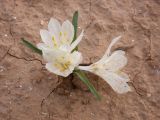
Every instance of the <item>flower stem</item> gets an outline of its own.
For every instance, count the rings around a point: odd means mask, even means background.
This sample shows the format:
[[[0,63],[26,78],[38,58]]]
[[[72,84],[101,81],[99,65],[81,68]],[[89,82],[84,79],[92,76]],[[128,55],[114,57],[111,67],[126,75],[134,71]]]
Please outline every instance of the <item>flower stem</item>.
[[[101,99],[101,97],[96,90],[92,84],[86,76],[84,72],[80,70],[75,70],[74,73],[84,82],[92,93],[92,95],[93,93],[95,97],[99,100]]]

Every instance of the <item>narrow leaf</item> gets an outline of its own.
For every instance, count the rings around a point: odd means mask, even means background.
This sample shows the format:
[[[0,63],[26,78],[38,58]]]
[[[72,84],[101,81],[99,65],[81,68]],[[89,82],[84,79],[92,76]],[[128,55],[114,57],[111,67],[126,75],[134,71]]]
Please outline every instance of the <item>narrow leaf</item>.
[[[92,93],[92,95],[93,93],[95,97],[99,100],[102,98],[100,96],[94,87],[90,82],[83,71],[79,70],[75,70],[74,73],[86,84]]]
[[[27,47],[31,49],[35,52],[41,55],[42,55],[42,51],[39,49],[34,45],[30,42],[26,40],[23,38],[21,38],[22,43]]]
[[[75,41],[77,37],[77,33],[78,21],[78,11],[75,11],[75,12],[72,19],[72,23],[74,27],[74,37],[72,41],[73,43]],[[76,47],[72,52],[79,49],[78,48],[78,47]]]
[[[72,23],[74,27],[74,37],[72,42],[74,42],[75,41],[77,37],[77,33],[78,21],[78,11],[75,11],[75,12],[72,19]]]

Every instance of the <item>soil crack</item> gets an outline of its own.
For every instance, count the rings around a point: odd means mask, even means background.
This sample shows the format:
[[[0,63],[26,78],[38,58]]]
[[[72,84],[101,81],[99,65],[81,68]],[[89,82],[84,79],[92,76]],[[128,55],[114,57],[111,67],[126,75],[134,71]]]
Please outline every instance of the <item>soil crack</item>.
[[[16,56],[10,53],[8,49],[8,52],[5,54],[8,54],[8,55],[17,59],[23,60],[29,62],[38,61],[41,65],[45,65],[46,64],[42,64],[44,63],[40,60],[36,58],[32,59],[27,59],[24,57],[22,57]],[[5,55],[5,56],[6,56],[7,55]]]
[[[149,42],[149,49],[148,47],[149,50],[148,55],[146,60],[153,60],[152,57],[152,51],[151,53],[152,49],[152,41],[151,36],[152,34],[150,29],[143,26],[140,22],[136,20],[135,16],[134,14],[131,18],[133,22],[137,24],[139,27],[140,25],[140,27],[143,31],[145,36],[148,38]]]

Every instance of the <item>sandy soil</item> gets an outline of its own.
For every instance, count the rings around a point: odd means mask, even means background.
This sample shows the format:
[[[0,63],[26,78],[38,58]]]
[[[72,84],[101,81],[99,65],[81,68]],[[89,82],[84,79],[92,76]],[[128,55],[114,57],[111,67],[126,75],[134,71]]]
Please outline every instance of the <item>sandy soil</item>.
[[[160,46],[160,4],[159,0],[77,0],[0,0],[0,120],[159,120],[160,118]],[[80,51],[83,53],[84,63],[93,62],[97,60],[102,56],[111,40],[113,38],[119,35],[123,36],[122,40],[113,49],[122,49],[126,51],[129,61],[124,71],[130,75],[131,82],[130,85],[134,91],[121,95],[115,93],[108,84],[98,77],[91,74],[88,74],[99,92],[103,97],[102,101],[97,101],[88,90],[84,86],[79,79],[74,77],[72,81],[69,79],[64,80],[65,82],[52,94],[45,101],[41,108],[41,100],[45,97],[57,86],[59,80],[58,77],[44,69],[42,58],[25,47],[20,42],[20,38],[24,37],[36,44],[40,41],[39,29],[43,28],[47,28],[47,23],[52,16],[62,21],[66,19],[71,19],[75,10],[79,10],[80,15],[79,20],[79,25],[80,29],[85,29],[85,36],[79,47]]]

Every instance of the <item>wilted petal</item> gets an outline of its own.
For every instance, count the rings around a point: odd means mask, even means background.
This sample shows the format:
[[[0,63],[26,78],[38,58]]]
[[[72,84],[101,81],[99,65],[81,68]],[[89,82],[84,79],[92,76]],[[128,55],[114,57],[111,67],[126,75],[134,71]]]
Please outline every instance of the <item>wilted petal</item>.
[[[120,93],[120,94],[125,93],[129,91],[131,91],[131,89],[127,83],[128,82],[125,82],[129,80],[125,78],[127,77],[119,76],[118,74],[108,71],[99,71],[99,73],[95,73],[98,75],[102,78],[112,87],[115,92]]]
[[[130,81],[129,76],[125,73],[120,71],[117,73],[120,77],[124,78],[125,83],[126,82],[129,82]]]
[[[67,40],[70,45],[72,41],[74,36],[74,28],[72,24],[69,20],[67,20],[63,22],[62,27],[62,33],[65,40],[66,38],[66,42]]]
[[[104,68],[107,69],[114,71],[116,71],[122,69],[127,63],[127,58],[125,56],[125,52],[121,50],[116,50],[118,51],[113,52],[113,54],[107,58],[107,59],[103,61],[104,65]]]
[[[102,60],[105,59],[110,55],[112,46],[117,42],[120,40],[121,36],[119,36],[113,39],[108,47],[108,48],[105,53],[103,57],[102,56]]]

